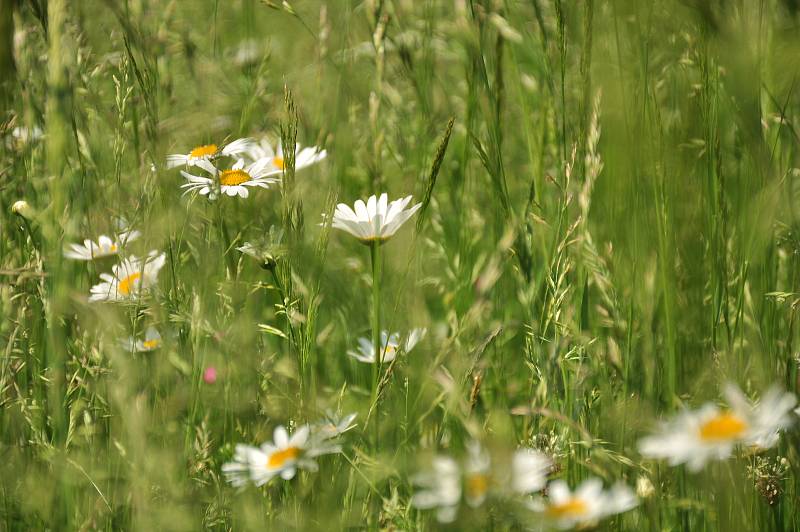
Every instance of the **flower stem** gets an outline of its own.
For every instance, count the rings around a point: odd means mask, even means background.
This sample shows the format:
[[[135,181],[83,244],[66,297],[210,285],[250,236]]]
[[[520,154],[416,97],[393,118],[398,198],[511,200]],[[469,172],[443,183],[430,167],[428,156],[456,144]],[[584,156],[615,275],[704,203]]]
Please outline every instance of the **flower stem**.
[[[375,447],[377,450],[379,439],[379,416],[377,406],[380,373],[383,357],[383,346],[380,345],[380,272],[380,251],[378,242],[373,242],[370,247],[371,262],[372,268],[372,335],[373,351],[375,354],[375,360],[372,366],[372,393],[371,402],[375,411],[374,434],[374,441]]]

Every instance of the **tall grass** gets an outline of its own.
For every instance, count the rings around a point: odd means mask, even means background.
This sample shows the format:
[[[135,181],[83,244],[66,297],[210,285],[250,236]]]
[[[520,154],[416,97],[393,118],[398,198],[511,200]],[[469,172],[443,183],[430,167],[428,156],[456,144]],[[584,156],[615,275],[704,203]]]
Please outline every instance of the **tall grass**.
[[[412,476],[440,452],[461,455],[474,438],[501,457],[524,445],[554,457],[552,476],[576,484],[590,475],[639,487],[639,507],[597,525],[614,530],[794,530],[800,528],[800,433],[790,429],[770,451],[744,450],[697,473],[641,457],[636,444],[663,416],[719,398],[726,381],[756,397],[773,383],[798,392],[796,312],[800,301],[800,198],[798,5],[791,0],[725,1],[368,0],[260,2],[0,0],[0,197],[0,442],[0,529],[54,529],[435,529],[433,514],[411,507]],[[327,160],[302,170],[288,153],[280,185],[239,198],[182,195],[180,172],[164,168],[165,155],[246,135],[326,148]],[[319,419],[327,410],[358,414],[356,428],[342,435],[343,453],[319,458],[320,471],[237,491],[220,474],[238,443],[261,444],[278,424],[296,427]],[[87,302],[89,290],[117,259],[76,263],[62,256],[66,244],[114,232],[117,217],[143,232],[131,251],[162,250],[167,258],[156,295],[136,307]],[[329,224],[335,205],[384,192],[424,203],[414,219],[384,246],[365,247]],[[363,335],[380,350],[380,330],[407,332],[427,327],[425,340],[395,361],[365,366],[346,355]],[[462,505],[453,529],[516,530],[536,524],[530,514],[500,500],[473,510]],[[150,324],[159,327],[164,345],[154,352],[127,353],[118,340],[141,335]],[[255,261],[236,248],[268,238],[275,260]],[[17,199],[29,203],[24,212],[10,210]]]

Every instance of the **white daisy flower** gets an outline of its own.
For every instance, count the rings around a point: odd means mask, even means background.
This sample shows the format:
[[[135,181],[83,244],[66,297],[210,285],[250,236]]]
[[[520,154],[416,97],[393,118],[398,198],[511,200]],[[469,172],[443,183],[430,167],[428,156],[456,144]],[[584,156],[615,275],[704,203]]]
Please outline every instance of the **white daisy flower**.
[[[329,412],[324,420],[311,426],[312,439],[316,439],[318,441],[322,441],[334,438],[350,430],[356,426],[353,422],[358,414],[352,413],[343,417],[337,416]]]
[[[182,166],[188,167],[197,165],[203,161],[209,161],[218,156],[236,157],[246,153],[254,145],[254,140],[250,138],[241,138],[231,142],[224,146],[219,146],[215,144],[202,145],[194,148],[187,154],[172,154],[167,156],[166,167],[170,169]]]
[[[159,271],[165,264],[165,255],[152,251],[146,258],[139,258],[131,256],[112,267],[112,274],[104,273],[100,275],[102,282],[92,287],[89,301],[132,301],[147,296],[156,284]]]
[[[247,152],[248,157],[254,161],[265,159],[269,160],[272,169],[278,172],[283,172],[285,164],[284,152],[280,140],[274,149],[268,139],[264,138],[258,144],[254,143]],[[298,171],[309,166],[316,164],[326,158],[327,154],[326,150],[320,148],[315,146],[302,148],[296,143],[295,152],[295,171]]]
[[[148,352],[158,349],[162,343],[162,339],[160,334],[154,327],[150,326],[145,332],[144,339],[140,339],[131,337],[126,340],[122,341],[123,348],[131,352]]]
[[[540,452],[529,448],[524,448],[516,451],[512,459],[511,482],[511,486],[514,491],[519,494],[527,494],[541,490],[545,485],[547,480],[547,476],[552,467],[552,461],[547,456]]]
[[[396,356],[401,346],[399,333],[395,332],[390,335],[387,331],[382,331],[380,342],[383,347],[381,351],[381,363],[391,362]],[[358,340],[358,351],[348,350],[347,354],[352,357],[361,362],[372,364],[376,362],[375,351],[371,339],[361,336]],[[410,352],[424,336],[427,330],[423,328],[416,328],[411,331],[407,337],[402,347],[402,351],[406,353]]]
[[[310,438],[310,429],[308,425],[303,425],[297,429],[291,437],[283,426],[276,427],[273,434],[274,441],[265,443],[260,448],[240,444],[236,446],[234,460],[223,465],[222,470],[229,482],[235,486],[240,487],[250,482],[259,487],[278,475],[285,480],[291,480],[295,475],[298,468],[314,472],[319,468],[313,458],[326,454],[341,452],[339,447]]]
[[[263,159],[246,165],[244,160],[240,159],[230,169],[219,171],[210,161],[200,161],[196,164],[214,177],[206,177],[198,176],[182,171],[180,172],[188,181],[180,187],[186,189],[185,193],[197,191],[201,195],[207,195],[211,198],[215,197],[217,186],[219,186],[219,192],[228,196],[238,196],[242,198],[247,198],[249,194],[248,187],[268,188],[272,184],[279,182],[278,178],[268,177],[277,173],[271,169],[269,160]]]
[[[40,140],[44,135],[43,130],[38,126],[34,126],[30,129],[25,126],[16,126],[11,131],[11,136],[17,143],[22,144]]]
[[[69,249],[64,250],[64,257],[72,259],[89,261],[100,258],[118,254],[120,250],[129,242],[135,240],[142,235],[138,230],[120,233],[116,241],[105,235],[101,235],[96,243],[89,239],[84,240],[83,244],[69,244]]]
[[[467,444],[467,456],[464,467],[464,477],[463,481],[464,497],[468,505],[474,508],[480,506],[487,498],[492,482],[492,478],[490,473],[491,461],[489,454],[486,451],[477,441],[472,441]]]
[[[408,204],[412,201],[412,195],[389,203],[387,194],[383,193],[379,198],[373,195],[368,199],[366,204],[361,200],[356,201],[353,209],[342,203],[338,204],[333,216],[332,227],[348,232],[365,244],[369,244],[373,242],[383,243],[396,233],[399,228],[420,208],[421,204],[417,204],[407,209]]]
[[[637,505],[636,497],[632,490],[619,483],[609,490],[604,490],[602,480],[595,478],[591,478],[584,481],[573,493],[564,480],[556,480],[549,484],[547,490],[548,498],[538,498],[527,504],[529,508],[540,514],[557,527],[563,529],[570,529],[577,526],[590,524],[602,518],[628,511]]]
[[[788,427],[794,422],[790,413],[797,401],[793,394],[783,392],[775,388],[769,390],[758,404],[752,405],[735,385],[729,384],[724,391],[731,408],[724,411],[712,404],[707,404],[695,411],[685,410],[674,419],[662,425],[660,434],[644,438],[639,443],[639,451],[647,457],[668,459],[670,465],[686,464],[691,471],[698,471],[711,459],[721,460],[730,457],[735,447],[740,444],[766,448],[772,447],[777,443],[779,431]]]
[[[462,491],[461,476],[458,464],[451,457],[439,456],[432,461],[431,470],[417,474],[411,479],[412,483],[423,488],[412,495],[411,504],[420,509],[437,509],[436,517],[439,522],[448,523],[455,520]]]

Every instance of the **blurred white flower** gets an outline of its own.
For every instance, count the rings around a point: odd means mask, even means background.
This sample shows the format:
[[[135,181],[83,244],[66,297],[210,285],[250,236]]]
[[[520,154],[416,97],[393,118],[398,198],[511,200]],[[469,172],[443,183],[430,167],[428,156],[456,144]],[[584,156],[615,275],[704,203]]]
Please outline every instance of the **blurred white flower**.
[[[387,331],[382,331],[380,340],[382,347],[380,355],[382,363],[391,362],[396,356],[401,347],[400,338],[400,334],[396,332],[390,335]],[[347,354],[352,357],[361,362],[368,363],[375,363],[377,358],[375,352],[371,339],[362,336],[358,340],[358,351],[348,350]],[[408,334],[402,347],[402,352],[409,353],[426,334],[426,329],[422,328],[415,328]]]
[[[247,152],[254,143],[254,140],[250,138],[240,138],[229,143],[221,147],[216,144],[201,145],[194,148],[187,154],[172,154],[167,156],[166,165],[168,169],[175,168],[181,166],[194,166],[203,161],[207,162],[218,156],[236,157]]]
[[[387,240],[420,208],[421,204],[417,204],[407,209],[406,208],[412,199],[412,195],[389,203],[387,194],[383,193],[379,198],[374,195],[369,198],[366,204],[361,200],[356,201],[352,210],[348,205],[340,203],[333,214],[332,227],[348,232],[365,244],[376,242],[381,243]]]
[[[16,126],[11,131],[11,136],[18,144],[23,144],[39,140],[44,136],[43,130],[38,126],[34,126],[30,129],[25,126]]]
[[[674,419],[663,424],[659,434],[644,438],[639,443],[639,449],[643,456],[668,459],[670,465],[686,464],[691,471],[699,471],[709,459],[727,459],[738,444],[755,446],[761,448],[770,448],[777,443],[779,432],[794,423],[790,412],[797,402],[795,395],[771,388],[757,405],[751,404],[735,385],[729,383],[724,390],[730,406],[729,410],[721,410],[716,405],[708,404],[695,411],[685,410]]]
[[[340,417],[328,412],[325,419],[320,422],[316,423],[311,426],[311,438],[321,441],[332,439],[350,430],[356,426],[353,422],[358,414],[352,413],[348,415]]]
[[[491,456],[479,442],[473,440],[467,443],[467,452],[462,468],[451,458],[439,456],[432,462],[432,471],[426,471],[412,479],[413,483],[423,487],[411,498],[412,505],[422,509],[437,508],[437,518],[444,523],[454,521],[462,494],[465,501],[469,506],[475,508],[483,504],[491,494],[505,496],[526,495],[544,488],[552,463],[543,453],[527,448],[518,450],[513,456],[510,470],[503,465],[499,467],[492,464]]]
[[[114,274],[99,274],[102,282],[92,287],[89,301],[135,301],[148,295],[157,283],[158,273],[165,263],[165,255],[152,251],[146,258],[139,258],[131,256],[111,268]]]
[[[491,461],[489,454],[486,451],[477,441],[470,441],[467,445],[467,457],[464,466],[464,497],[468,505],[472,507],[478,507],[486,500],[492,483],[492,478],[490,473]]]
[[[549,484],[547,488],[548,497],[535,499],[527,504],[530,509],[540,514],[548,522],[563,530],[590,524],[602,518],[624,512],[634,508],[638,503],[632,490],[625,485],[617,484],[609,490],[604,490],[602,480],[595,478],[591,478],[584,481],[573,493],[564,480],[556,480]]]
[[[439,456],[434,458],[430,470],[419,473],[411,479],[412,483],[422,488],[412,495],[411,504],[420,509],[437,509],[437,521],[444,523],[448,523],[455,520],[462,490],[459,466],[451,457]]]
[[[260,448],[240,444],[236,446],[234,459],[221,467],[229,483],[240,488],[250,482],[258,486],[263,485],[278,475],[285,480],[293,479],[298,468],[314,472],[319,468],[313,458],[323,455],[340,452],[341,447],[310,438],[311,431],[308,425],[303,425],[297,429],[291,437],[283,426],[276,427],[273,434],[273,442],[264,443]]]
[[[244,66],[259,62],[264,54],[262,51],[260,42],[254,39],[247,39],[242,41],[236,49],[233,56],[233,62],[239,66]]]
[[[145,332],[144,339],[140,339],[131,337],[126,340],[122,341],[123,348],[131,352],[148,352],[158,349],[162,343],[162,339],[158,331],[150,325]]]
[[[552,461],[547,456],[540,452],[529,448],[524,448],[516,451],[512,459],[512,474],[511,485],[513,490],[519,494],[527,494],[541,490],[545,485],[547,481],[547,476],[552,467]]]
[[[84,240],[83,244],[69,244],[69,249],[64,250],[64,256],[71,259],[88,261],[117,254],[126,244],[140,237],[141,233],[138,231],[131,231],[119,234],[117,240],[113,240],[109,237],[105,235],[101,235],[96,243],[89,239]]]
[[[279,172],[283,172],[285,164],[284,152],[280,140],[274,148],[268,139],[264,138],[258,143],[253,143],[246,154],[252,161],[256,161],[264,159],[268,160],[272,170]],[[302,148],[296,143],[295,150],[295,172],[317,163],[326,158],[327,152],[315,146]]]
[[[278,178],[268,177],[277,173],[271,169],[268,159],[263,159],[246,165],[244,160],[240,159],[230,169],[219,171],[210,161],[199,161],[195,164],[213,176],[207,177],[198,176],[182,171],[181,172],[188,182],[180,187],[186,189],[185,193],[197,191],[201,195],[209,195],[212,199],[216,191],[216,185],[218,181],[220,193],[230,196],[238,196],[246,199],[249,195],[248,187],[268,188],[272,184],[279,182]]]
[[[245,242],[242,246],[236,248],[237,250],[258,260],[262,267],[268,269],[275,267],[278,260],[288,253],[288,249],[284,242],[284,234],[283,230],[273,225],[265,235],[261,236],[258,240]]]

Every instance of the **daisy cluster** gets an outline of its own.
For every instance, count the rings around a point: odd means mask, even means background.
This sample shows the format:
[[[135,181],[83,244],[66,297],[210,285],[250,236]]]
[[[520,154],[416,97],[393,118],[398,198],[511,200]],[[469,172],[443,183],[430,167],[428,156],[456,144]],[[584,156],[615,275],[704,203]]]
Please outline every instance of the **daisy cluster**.
[[[267,189],[279,183],[285,167],[283,147],[280,142],[274,148],[266,138],[258,142],[251,138],[240,138],[224,145],[211,144],[198,146],[186,153],[169,155],[166,162],[167,168],[186,167],[180,172],[187,182],[180,186],[188,193],[194,192],[213,200],[220,195],[235,196],[246,199],[249,195],[249,188],[258,188]],[[315,147],[301,148],[298,144],[295,148],[295,170],[299,170],[323,160],[326,156],[326,151]],[[198,175],[197,170],[202,170],[202,175]]]
[[[437,520],[446,523],[454,521],[461,501],[473,508],[477,508],[490,498],[503,498],[514,501],[535,514],[535,522],[545,527],[570,528],[592,524],[602,518],[630,510],[637,505],[636,497],[631,489],[621,483],[606,491],[601,480],[594,478],[586,480],[573,493],[562,479],[548,483],[548,476],[553,466],[551,459],[540,451],[528,448],[519,449],[512,456],[509,464],[497,464],[479,442],[473,441],[467,445],[467,454],[462,464],[448,456],[436,456],[428,469],[411,479],[419,488],[411,500],[412,505],[421,509],[435,509]]]
[[[153,249],[144,257],[129,255],[111,267],[111,272],[99,274],[100,282],[91,287],[89,302],[110,302],[124,304],[139,304],[148,298],[157,287],[158,275],[165,262],[165,255]],[[123,230],[113,237],[101,234],[97,240],[85,239],[82,244],[70,244],[64,251],[64,256],[69,259],[83,261],[94,261],[99,264],[106,258],[119,256],[129,243],[140,238],[141,232],[134,230]],[[149,326],[146,330],[143,338],[131,337],[120,342],[123,348],[132,352],[143,352],[152,351],[160,347],[162,339],[160,334],[153,326]]]

